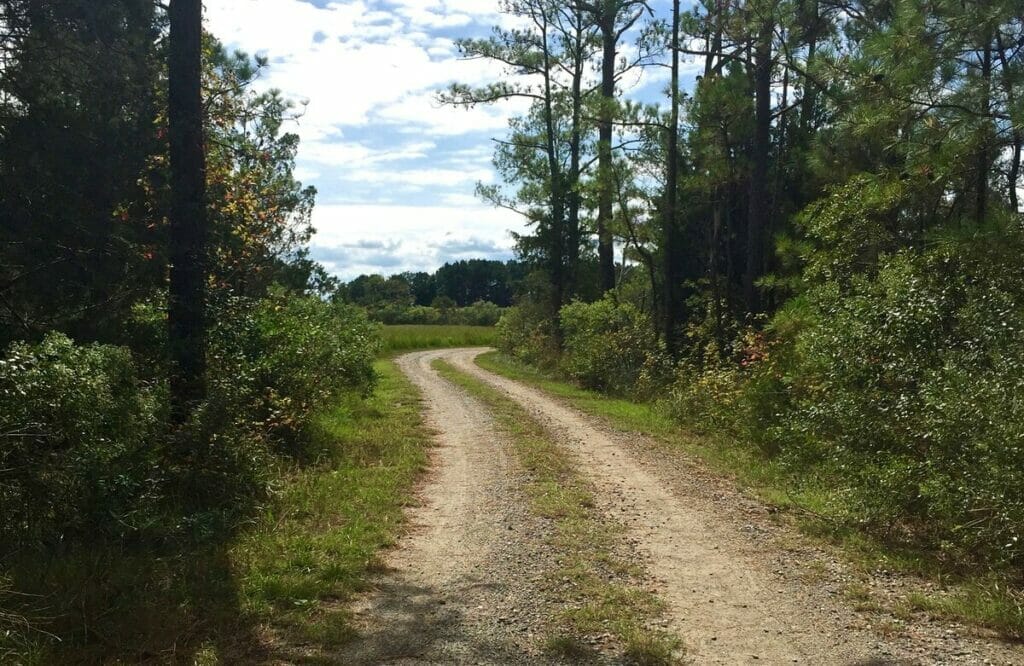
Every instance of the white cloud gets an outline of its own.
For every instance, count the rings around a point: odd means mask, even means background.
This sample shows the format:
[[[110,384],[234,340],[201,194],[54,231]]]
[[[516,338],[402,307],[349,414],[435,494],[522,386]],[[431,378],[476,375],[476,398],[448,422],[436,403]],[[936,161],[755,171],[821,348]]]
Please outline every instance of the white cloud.
[[[461,60],[451,34],[484,35],[495,25],[509,28],[522,22],[500,12],[501,0],[336,0],[318,4],[305,0],[205,0],[208,29],[229,47],[269,55],[272,64],[256,84],[259,89],[277,88],[289,99],[309,103],[294,129],[301,138],[296,176],[321,190],[321,203],[314,210],[315,250],[328,268],[347,278],[366,272],[436,269],[443,261],[473,252],[502,254],[513,247],[508,229],[523,231],[522,219],[513,213],[488,207],[472,195],[477,181],[494,182],[492,137],[504,137],[509,118],[528,109],[527,100],[461,110],[440,105],[435,94],[455,80],[474,86],[508,78],[504,66],[484,60]],[[628,87],[650,90],[665,81],[666,70],[650,70],[622,83]]]
[[[299,127],[303,139],[312,142],[338,136],[344,126],[364,126],[379,120],[423,122],[448,134],[464,133],[482,127],[503,126],[492,109],[482,107],[461,116],[448,109],[441,115],[426,102],[436,90],[455,80],[476,84],[495,79],[501,72],[500,66],[480,60],[459,60],[453,40],[429,35],[429,31],[444,27],[463,27],[477,20],[486,26],[497,14],[497,0],[474,0],[475,10],[463,9],[454,13],[445,3],[399,2],[394,12],[379,11],[365,1],[332,2],[321,8],[300,0],[207,0],[207,21],[212,32],[225,42],[253,52],[268,53],[274,61],[259,85],[278,88],[291,98],[311,101]],[[396,106],[409,108],[411,116],[395,112]],[[377,117],[379,109],[391,109],[382,117]]]
[[[364,273],[395,273],[405,271],[432,271],[446,261],[465,256],[460,250],[480,247],[492,254],[504,250],[510,257],[513,245],[509,230],[523,231],[522,218],[510,212],[478,204],[474,205],[421,207],[397,205],[326,205],[315,208],[313,222],[318,231],[313,254],[332,271],[347,280]]]

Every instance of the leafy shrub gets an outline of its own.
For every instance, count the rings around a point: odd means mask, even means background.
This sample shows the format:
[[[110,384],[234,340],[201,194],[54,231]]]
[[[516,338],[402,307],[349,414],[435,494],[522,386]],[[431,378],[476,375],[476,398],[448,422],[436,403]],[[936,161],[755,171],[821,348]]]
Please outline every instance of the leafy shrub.
[[[393,304],[369,309],[369,315],[372,320],[387,325],[450,325],[495,326],[506,309],[489,302],[479,301],[469,306],[461,308],[451,307],[404,306]]]
[[[1018,234],[998,234],[999,246],[980,235],[971,239],[933,239],[931,249],[880,255],[875,270],[859,273],[848,269],[840,278],[828,277],[782,307],[764,331],[742,331],[723,359],[712,342],[680,365],[665,404],[687,426],[727,433],[755,444],[793,473],[794,484],[811,477],[828,478],[837,488],[834,509],[854,522],[943,549],[959,561],[970,556],[989,563],[1024,563],[1024,467],[1021,463],[1024,446],[1024,282],[1017,266],[1024,242]]]
[[[165,399],[161,389],[139,381],[131,354],[124,348],[97,345],[77,346],[63,334],[52,333],[37,345],[14,343],[0,363],[0,541],[10,546],[37,542],[69,539],[98,531],[117,534],[135,529],[151,511],[158,483],[154,442],[161,441]]]
[[[662,405],[675,418],[699,432],[724,431],[735,431],[742,421],[738,415],[743,398],[744,378],[740,369],[730,362],[722,362],[716,359],[703,367],[692,362],[680,363],[667,395],[662,401]]]
[[[15,547],[106,536],[117,538],[187,534],[201,539],[229,531],[265,497],[276,472],[274,453],[305,454],[317,413],[347,392],[366,393],[374,383],[373,362],[380,344],[377,328],[358,307],[332,304],[279,291],[262,301],[236,298],[214,303],[209,343],[208,398],[181,428],[169,425],[165,385],[139,379],[139,366],[126,347],[76,344],[62,334],[51,334],[39,345],[14,344],[0,361],[0,542]],[[157,335],[159,316],[144,316],[145,328]],[[148,367],[162,367],[159,358]]]
[[[451,321],[448,323],[475,326],[495,326],[500,319],[505,309],[493,303],[485,301],[478,301],[469,306],[452,311],[450,317]]]
[[[224,305],[224,317],[212,336],[210,382],[217,389],[210,391],[211,399],[220,403],[222,410],[237,415],[242,421],[237,423],[264,434],[278,447],[291,447],[294,454],[308,436],[314,414],[346,392],[364,393],[372,389],[374,381],[373,362],[381,345],[378,327],[367,319],[365,312],[356,306],[326,302],[313,297],[299,297],[284,291],[276,291],[263,301],[235,299]]]
[[[576,302],[563,307],[561,311],[561,322],[564,335],[564,350],[561,366],[566,374],[586,387],[622,395],[633,395],[642,389],[642,380],[658,373],[657,368],[663,363],[664,355],[650,318],[635,306],[616,302],[612,296],[593,303]]]
[[[522,362],[546,369],[552,369],[557,366],[559,355],[558,343],[553,330],[554,325],[538,306],[526,303],[507,309],[497,324],[497,345],[500,350]]]
[[[860,519],[888,528],[908,519],[932,541],[958,551],[1006,561],[1024,561],[1024,492],[1024,468],[1020,465],[1024,436],[1024,295],[1014,251],[980,244],[943,244],[924,254],[903,252],[883,258],[877,275],[854,277],[848,292],[829,282],[806,295],[812,315],[794,343],[788,404],[778,404],[780,447],[809,442],[827,452],[852,486],[850,510]]]

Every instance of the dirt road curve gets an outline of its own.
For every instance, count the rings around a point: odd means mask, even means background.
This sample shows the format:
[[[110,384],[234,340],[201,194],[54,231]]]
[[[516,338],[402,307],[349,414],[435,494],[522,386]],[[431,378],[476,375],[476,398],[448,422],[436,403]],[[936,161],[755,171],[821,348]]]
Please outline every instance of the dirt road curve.
[[[694,664],[1024,664],[1024,649],[989,638],[968,635],[962,628],[923,621],[898,628],[856,611],[843,593],[844,567],[774,522],[762,507],[685,457],[667,459],[651,442],[608,429],[537,390],[483,371],[472,361],[482,350],[418,352],[401,358],[400,366],[422,390],[441,445],[422,506],[411,513],[416,530],[394,553],[390,563],[394,571],[382,577],[378,590],[359,609],[369,624],[369,637],[357,645],[354,661],[365,663],[537,663],[541,660],[534,637],[545,614],[535,584],[552,556],[542,544],[543,525],[530,518],[516,489],[518,472],[483,408],[438,377],[429,367],[439,357],[504,392],[540,420],[576,458],[580,471],[596,484],[601,509],[624,525],[669,605],[670,629],[681,637]],[[899,584],[879,582],[885,590]]]

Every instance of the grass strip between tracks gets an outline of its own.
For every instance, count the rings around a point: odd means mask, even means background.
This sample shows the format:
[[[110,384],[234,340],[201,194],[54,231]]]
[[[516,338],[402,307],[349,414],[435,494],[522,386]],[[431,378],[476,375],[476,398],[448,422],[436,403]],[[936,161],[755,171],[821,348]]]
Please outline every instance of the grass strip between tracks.
[[[626,661],[639,664],[674,664],[680,647],[675,638],[653,625],[663,612],[662,602],[644,586],[643,570],[620,553],[623,527],[603,517],[596,508],[592,488],[576,469],[571,454],[557,444],[549,432],[520,406],[499,391],[464,373],[442,360],[436,360],[432,365],[441,375],[484,403],[492,412],[499,427],[511,436],[517,457],[531,477],[526,489],[534,514],[555,521],[556,528],[552,546],[558,549],[560,568],[548,574],[551,587],[561,589],[568,598],[560,599],[567,607],[557,618],[546,639],[546,647],[553,655],[574,660],[584,660],[595,657],[593,644],[609,639],[620,648]]]

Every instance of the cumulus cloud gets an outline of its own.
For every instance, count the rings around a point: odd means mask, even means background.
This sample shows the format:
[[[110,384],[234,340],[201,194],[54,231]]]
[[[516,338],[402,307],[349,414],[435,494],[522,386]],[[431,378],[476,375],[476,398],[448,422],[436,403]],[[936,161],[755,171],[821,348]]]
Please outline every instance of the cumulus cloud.
[[[513,213],[481,205],[471,206],[418,206],[358,204],[320,205],[314,211],[314,224],[318,229],[313,256],[342,278],[351,279],[365,273],[394,273],[406,271],[433,271],[447,261],[476,257],[503,259],[513,257],[513,243],[509,230],[524,232],[523,220]]]
[[[526,111],[528,100],[458,110],[439,104],[436,93],[455,81],[477,85],[507,78],[504,66],[486,60],[460,60],[453,36],[485,36],[493,26],[514,27],[518,21],[500,12],[501,0],[205,0],[208,29],[230,48],[269,56],[271,65],[256,84],[259,89],[279,89],[285,97],[303,104],[304,113],[291,130],[301,137],[296,177],[320,190],[313,223],[319,232],[314,241],[313,256],[342,277],[354,277],[361,273],[433,270],[446,261],[473,256],[508,258],[513,251],[509,230],[524,232],[521,218],[510,212],[487,207],[474,196],[476,182],[494,183],[492,138],[504,136],[510,117]],[[653,70],[626,84],[642,91],[664,86],[665,71]]]
[[[448,257],[461,257],[465,256],[487,258],[494,256],[506,256],[509,252],[509,246],[491,240],[476,238],[462,239],[451,239],[438,243],[433,243],[429,245],[441,255]]]

